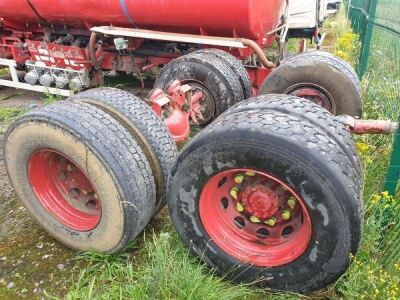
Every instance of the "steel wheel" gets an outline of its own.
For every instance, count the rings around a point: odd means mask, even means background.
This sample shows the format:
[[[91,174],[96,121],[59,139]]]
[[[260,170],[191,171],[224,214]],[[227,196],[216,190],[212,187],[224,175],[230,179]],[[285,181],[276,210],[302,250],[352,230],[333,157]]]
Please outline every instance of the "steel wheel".
[[[336,113],[336,107],[335,103],[332,99],[331,95],[324,89],[322,87],[310,84],[300,84],[302,85],[297,85],[288,89],[284,94],[287,94],[295,96],[306,99],[322,107],[330,112],[335,115]]]
[[[67,227],[79,231],[89,231],[94,229],[100,221],[101,217],[101,203],[93,186],[84,172],[66,156],[53,150],[48,149],[45,149],[34,152],[31,156],[28,163],[28,172],[29,180],[38,200],[45,209],[54,217]]]
[[[287,186],[277,179],[265,173],[244,169],[233,169],[218,174],[211,178],[204,187],[200,197],[199,206],[201,220],[208,234],[221,249],[237,259],[250,264],[263,267],[273,267],[283,265],[295,260],[304,253],[308,246],[311,236],[311,223],[309,215],[303,201]],[[246,252],[247,256],[240,254]],[[243,250],[239,253],[236,249]]]

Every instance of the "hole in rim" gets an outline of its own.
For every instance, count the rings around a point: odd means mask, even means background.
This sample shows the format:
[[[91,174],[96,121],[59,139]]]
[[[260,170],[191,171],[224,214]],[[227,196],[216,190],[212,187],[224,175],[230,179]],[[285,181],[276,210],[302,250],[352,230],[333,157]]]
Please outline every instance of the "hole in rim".
[[[70,196],[74,198],[75,198],[79,197],[81,193],[79,189],[77,188],[72,188],[69,192],[69,196]]]
[[[97,206],[97,201],[94,199],[90,199],[85,205],[87,209],[92,210],[90,209],[95,209]]]
[[[221,204],[223,209],[227,209],[229,205],[229,200],[225,197],[224,196],[221,200]]]
[[[234,222],[236,226],[240,229],[243,229],[245,226],[245,220],[241,217],[236,217],[235,219],[234,217]]]
[[[62,181],[66,181],[68,176],[68,174],[64,171],[60,171],[58,175],[60,180]]]
[[[293,231],[293,230],[292,226],[288,226],[284,228],[282,232],[282,236],[286,236],[290,235]]]
[[[219,182],[218,184],[218,188],[219,188],[223,187],[227,180],[227,177],[223,177]]]
[[[270,234],[268,230],[269,229],[263,228],[259,228],[256,233],[258,238],[263,239],[264,239],[270,236]]]

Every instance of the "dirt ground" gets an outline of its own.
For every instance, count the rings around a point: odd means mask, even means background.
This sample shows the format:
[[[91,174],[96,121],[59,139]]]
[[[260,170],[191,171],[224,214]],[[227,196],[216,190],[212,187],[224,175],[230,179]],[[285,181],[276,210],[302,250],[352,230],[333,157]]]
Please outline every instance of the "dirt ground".
[[[3,122],[0,126],[0,299],[45,299],[47,295],[54,296],[63,296],[68,290],[74,276],[79,273],[80,260],[76,260],[77,253],[63,246],[51,237],[35,223],[14,193],[5,170],[3,147],[4,133],[9,124]],[[0,108],[15,108],[30,109],[44,105],[43,94],[32,92],[0,87]],[[138,88],[124,87],[127,91],[136,92]]]

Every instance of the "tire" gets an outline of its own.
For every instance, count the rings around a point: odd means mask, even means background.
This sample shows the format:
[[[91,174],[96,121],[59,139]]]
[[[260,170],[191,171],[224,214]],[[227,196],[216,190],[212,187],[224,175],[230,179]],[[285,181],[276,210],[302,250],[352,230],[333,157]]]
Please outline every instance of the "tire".
[[[170,179],[168,193],[169,207],[173,222],[180,237],[188,248],[219,273],[234,281],[248,283],[276,290],[284,290],[299,293],[306,293],[323,288],[340,277],[347,270],[350,254],[357,252],[362,230],[362,216],[359,211],[357,196],[359,192],[351,179],[354,174],[349,171],[353,168],[344,152],[328,134],[304,119],[274,111],[257,111],[253,110],[235,113],[222,117],[201,132],[183,149],[174,168]],[[242,221],[228,222],[225,216],[235,216],[235,201],[231,193],[235,185],[229,172],[243,172],[251,170],[252,176],[262,176],[274,179],[285,193],[289,191],[297,198],[302,210],[301,231],[304,225],[311,232],[295,231],[285,248],[274,248],[257,237],[250,242],[241,236],[248,234],[247,227],[254,234],[252,226],[265,225],[252,222],[248,215],[242,215]],[[245,189],[239,188],[235,197],[244,197]],[[297,257],[290,254],[292,244]],[[209,208],[210,203],[214,203],[214,209]],[[276,225],[283,222],[278,217]],[[258,247],[270,247],[269,251]],[[300,245],[306,248],[297,248],[296,243]],[[237,230],[238,224],[243,227]],[[262,253],[269,253],[268,257]]]
[[[61,102],[29,113],[17,120],[8,130],[5,137],[5,160],[8,173],[17,195],[36,220],[46,231],[60,242],[73,249],[113,253],[123,248],[141,232],[149,221],[153,213],[156,200],[154,180],[146,156],[127,130],[114,119],[92,105],[81,103]]]
[[[167,128],[161,119],[152,111],[150,107],[137,97],[127,92],[113,88],[98,88],[82,92],[68,99],[72,101],[79,101],[93,105],[100,109],[114,118],[127,129],[138,143],[144,152],[148,161],[150,164],[156,186],[157,198],[155,213],[159,212],[166,204],[165,196],[167,183],[170,171],[177,157],[177,147],[170,135]]]
[[[361,96],[362,92],[361,83],[358,75],[352,66],[346,61],[328,52],[315,50],[317,51],[309,51],[293,57],[293,59],[296,57],[303,56],[303,55],[308,57],[317,58],[322,56],[332,61],[331,64],[337,66],[338,69],[341,70],[346,73],[348,77],[352,80],[354,85],[356,86],[358,91]]]
[[[223,118],[227,115],[245,111],[256,110],[270,110],[277,111],[282,113],[296,116],[304,119],[310,121],[313,125],[318,127],[324,131],[340,146],[351,162],[356,172],[356,176],[354,179],[358,181],[357,184],[362,195],[363,185],[363,168],[355,145],[352,137],[348,129],[331,114],[321,107],[314,103],[305,99],[290,95],[274,94],[269,94],[248,99],[237,104],[227,110],[219,117]],[[363,202],[360,203],[360,208],[363,209]]]
[[[291,94],[307,98],[315,101],[335,115],[340,115],[344,114],[356,117],[361,117],[362,113],[362,101],[359,82],[357,82],[352,73],[338,58],[333,58],[329,55],[323,54],[310,54],[306,53],[295,56],[289,59],[273,71],[264,81],[259,91],[258,95],[269,94]],[[319,95],[317,97],[308,95],[309,90]]]
[[[206,96],[206,103],[203,102],[203,110],[204,120],[196,125],[207,125],[214,119],[231,106],[245,99],[244,98],[243,91],[239,80],[234,72],[226,62],[220,58],[210,53],[198,53],[194,52],[174,60],[164,66],[156,80],[154,87],[165,90],[175,80],[179,80],[184,84],[189,84],[196,90],[201,90]]]
[[[253,86],[249,75],[246,69],[241,61],[229,53],[225,51],[218,49],[212,48],[207,49],[196,51],[196,53],[208,53],[213,55],[225,61],[229,65],[231,69],[236,75],[240,82],[243,91],[244,99],[250,98],[253,94]]]

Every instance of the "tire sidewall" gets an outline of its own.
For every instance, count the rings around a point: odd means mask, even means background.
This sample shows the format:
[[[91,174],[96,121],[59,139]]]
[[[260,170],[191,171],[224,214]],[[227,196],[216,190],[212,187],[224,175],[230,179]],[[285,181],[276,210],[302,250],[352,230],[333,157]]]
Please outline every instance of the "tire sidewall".
[[[113,252],[126,242],[129,238],[124,227],[126,215],[121,202],[122,197],[115,179],[111,174],[111,170],[104,165],[91,149],[87,147],[83,141],[60,127],[42,122],[31,121],[17,124],[8,135],[5,151],[5,159],[10,178],[18,196],[39,224],[51,235],[69,247],[81,250],[94,250],[104,252]],[[47,212],[37,199],[28,179],[27,171],[30,155],[38,150],[46,148],[56,150],[69,158],[87,174],[95,188],[101,202],[102,212],[100,223],[93,230],[85,232],[76,231],[65,226]]]
[[[335,115],[346,114],[353,116],[361,116],[361,97],[357,88],[352,81],[346,74],[337,69],[325,62],[316,61],[303,57],[306,59],[289,61],[275,69],[265,80],[260,89],[258,95],[286,93],[296,86],[302,86],[306,87],[312,85],[321,87],[326,90],[332,102],[334,102],[336,107]]]

